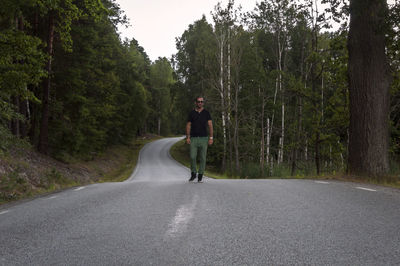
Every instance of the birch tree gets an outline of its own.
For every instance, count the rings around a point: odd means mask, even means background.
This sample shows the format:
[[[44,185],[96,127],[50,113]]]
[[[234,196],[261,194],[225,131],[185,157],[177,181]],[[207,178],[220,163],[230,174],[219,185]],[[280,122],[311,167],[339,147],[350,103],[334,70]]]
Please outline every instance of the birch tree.
[[[277,164],[283,163],[284,154],[285,132],[285,88],[283,79],[283,75],[285,70],[285,58],[289,44],[289,30],[295,25],[296,21],[297,4],[295,2],[287,0],[280,0],[278,1],[263,1],[257,4],[257,8],[253,14],[257,27],[269,32],[274,36],[274,46],[270,48],[273,50],[275,64],[276,74],[274,97],[273,105],[277,104],[278,96],[280,97],[281,111],[281,126],[280,131]],[[270,125],[267,131],[267,145],[270,143],[273,132],[275,120],[275,111],[273,111],[271,117],[266,118],[268,119]],[[266,162],[269,162],[269,151],[270,147],[267,146]]]
[[[231,111],[231,55],[231,32],[237,18],[236,12],[234,9],[234,0],[229,0],[226,9],[222,8],[220,2],[215,6],[213,14],[214,26],[214,33],[217,41],[218,53],[216,57],[219,59],[219,67],[218,86],[213,87],[218,91],[220,99],[221,117],[223,136],[223,154],[221,170],[226,171],[227,166],[228,144],[229,146],[229,164],[232,160]]]

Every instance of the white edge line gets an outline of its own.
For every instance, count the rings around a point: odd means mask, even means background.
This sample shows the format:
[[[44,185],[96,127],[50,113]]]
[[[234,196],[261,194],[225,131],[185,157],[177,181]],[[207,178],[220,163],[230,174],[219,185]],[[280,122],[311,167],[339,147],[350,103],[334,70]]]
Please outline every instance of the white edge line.
[[[376,192],[377,190],[367,188],[361,187],[356,187],[356,189],[364,190],[369,191]]]
[[[323,181],[315,181],[315,183],[324,184],[331,184],[329,182]]]
[[[4,211],[0,212],[0,215],[5,214],[9,212],[7,209],[6,211]]]
[[[86,187],[80,187],[78,188],[77,188],[73,191],[78,191],[84,189]]]

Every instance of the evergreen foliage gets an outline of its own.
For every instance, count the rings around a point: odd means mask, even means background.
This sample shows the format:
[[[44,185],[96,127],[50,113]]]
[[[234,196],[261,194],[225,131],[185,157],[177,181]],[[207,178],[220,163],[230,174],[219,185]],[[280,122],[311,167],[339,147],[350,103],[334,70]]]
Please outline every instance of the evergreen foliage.
[[[188,27],[176,41],[177,53],[171,59],[159,58],[154,62],[150,61],[143,47],[135,40],[121,40],[117,32],[117,25],[127,23],[127,19],[114,0],[70,0],[62,1],[34,0],[24,1],[2,0],[0,11],[0,150],[5,151],[20,140],[27,140],[41,151],[64,160],[73,155],[89,159],[111,145],[128,142],[136,136],[147,133],[155,133],[160,135],[183,134],[188,113],[193,107],[194,97],[201,95],[205,97],[206,107],[213,116],[215,141],[208,153],[208,164],[230,175],[252,178],[282,175],[293,175],[343,173],[347,170],[350,114],[347,41],[349,29],[347,24],[348,6],[340,7],[341,1],[332,1],[328,11],[318,11],[315,0],[300,1],[268,0],[259,1],[252,12],[244,13],[230,0],[226,6],[216,5],[212,13],[213,21],[209,23],[204,15]],[[399,28],[400,8],[398,3],[390,7],[386,23],[382,29],[386,31],[386,51],[392,72],[390,123],[390,154],[392,162],[397,162],[400,154],[400,87]],[[328,16],[341,23],[340,29],[326,31],[331,27]]]
[[[111,145],[130,142],[132,138],[145,133],[157,133],[155,122],[160,116],[162,128],[158,133],[169,134],[171,130],[169,115],[172,103],[170,91],[175,81],[170,63],[165,57],[152,64],[143,48],[134,39],[121,41],[117,31],[118,24],[128,22],[119,6],[112,0],[79,0],[57,1],[38,0],[26,1],[7,1],[1,3],[0,30],[0,149],[6,150],[20,139],[28,138],[33,146],[39,145],[39,150],[63,160],[76,156],[89,159]]]

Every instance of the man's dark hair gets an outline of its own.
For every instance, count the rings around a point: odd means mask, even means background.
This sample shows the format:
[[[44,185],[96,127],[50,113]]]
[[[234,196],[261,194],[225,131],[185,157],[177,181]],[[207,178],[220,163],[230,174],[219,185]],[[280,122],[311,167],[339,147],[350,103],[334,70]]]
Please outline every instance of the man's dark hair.
[[[199,98],[203,98],[204,101],[206,99],[202,96],[199,96],[195,98],[195,103]]]

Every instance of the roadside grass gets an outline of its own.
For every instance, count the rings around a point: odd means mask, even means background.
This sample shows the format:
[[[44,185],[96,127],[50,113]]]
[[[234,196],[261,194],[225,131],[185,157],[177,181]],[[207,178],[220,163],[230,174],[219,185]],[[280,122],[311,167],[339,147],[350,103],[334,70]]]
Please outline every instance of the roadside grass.
[[[143,146],[148,143],[163,138],[158,136],[153,136],[150,138],[139,138],[133,141],[125,146],[118,146],[110,149],[107,153],[103,158],[105,160],[111,160],[119,166],[115,167],[110,170],[110,171],[103,173],[99,179],[99,182],[120,182],[124,181],[130,177],[134,170],[137,164],[139,153]],[[99,167],[98,163],[94,160],[93,164],[89,164],[89,167],[97,168]]]
[[[350,176],[343,173],[323,173],[319,176],[312,170],[312,166],[303,168],[305,170],[300,171],[294,176],[290,176],[290,168],[286,166],[275,167],[271,173],[267,167],[264,171],[269,173],[270,176],[261,177],[261,171],[258,166],[258,164],[248,164],[243,166],[242,170],[239,176],[230,176],[226,173],[224,174],[218,173],[218,170],[208,165],[205,175],[212,178],[219,179],[301,179],[324,180],[333,180],[358,183],[378,185],[395,188],[400,188],[400,177],[395,170],[391,171],[391,174],[385,177],[380,177],[376,178],[370,177]],[[177,161],[190,169],[189,149],[189,145],[186,145],[185,140],[182,140],[173,145],[170,151],[172,157]]]
[[[82,177],[76,176],[72,177],[63,175],[62,170],[55,167],[46,168],[45,165],[39,172],[38,168],[33,166],[26,162],[24,158],[17,158],[2,154],[0,160],[13,166],[13,170],[6,173],[0,173],[0,204],[34,197],[50,193],[72,187],[85,185],[100,182],[120,182],[129,178],[136,166],[140,150],[146,144],[162,137],[152,135],[138,138],[125,145],[120,145],[111,147],[92,160],[88,161],[71,158],[71,162],[65,165],[72,169],[78,169],[77,172],[82,171]],[[35,178],[29,177],[31,172],[36,172]]]
[[[0,204],[32,197],[79,185],[75,180],[72,180],[65,177],[55,168],[50,169],[44,172],[36,182],[29,182],[24,176],[23,169],[18,168],[4,176],[0,180]]]

